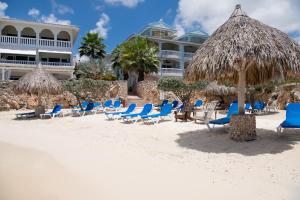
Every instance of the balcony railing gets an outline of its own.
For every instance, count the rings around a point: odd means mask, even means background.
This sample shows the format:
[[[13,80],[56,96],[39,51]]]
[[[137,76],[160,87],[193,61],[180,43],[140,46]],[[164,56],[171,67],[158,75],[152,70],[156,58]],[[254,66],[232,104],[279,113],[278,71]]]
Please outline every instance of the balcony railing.
[[[55,44],[55,40],[43,39],[29,38],[23,37],[9,36],[1,35],[0,38],[0,42],[1,44],[12,45],[22,45],[29,46],[27,45],[33,46],[48,47],[67,48],[71,48],[72,46],[70,41],[61,41],[57,40]]]
[[[29,45],[35,46],[36,44],[36,39],[35,38],[31,38],[21,37],[20,40],[20,44]]]
[[[185,52],[184,55],[185,58],[188,59],[192,59],[194,55],[194,53]]]
[[[179,60],[180,56],[180,52],[179,51],[167,50],[162,50],[160,51],[158,56],[161,57],[174,58],[178,58]]]
[[[10,60],[0,59],[0,64],[6,64],[17,65],[19,67],[35,67],[36,65],[36,61],[17,60]],[[41,62],[41,64],[43,67],[50,68],[56,68],[58,69],[62,67],[65,68],[73,68],[72,64],[71,63],[53,62]]]
[[[182,69],[174,68],[162,68],[161,71],[161,75],[164,76],[183,76],[183,71]]]
[[[1,36],[0,38],[0,42],[3,43],[14,44],[18,44],[18,37],[12,36]]]
[[[185,52],[181,52],[172,50],[162,50],[158,53],[158,57],[165,58],[173,58],[180,59],[182,55],[183,55],[185,59],[192,59],[192,58],[194,55],[194,53]]]
[[[15,64],[30,65],[36,65],[36,62],[34,61],[17,60],[10,60],[0,59],[0,63],[9,64]]]

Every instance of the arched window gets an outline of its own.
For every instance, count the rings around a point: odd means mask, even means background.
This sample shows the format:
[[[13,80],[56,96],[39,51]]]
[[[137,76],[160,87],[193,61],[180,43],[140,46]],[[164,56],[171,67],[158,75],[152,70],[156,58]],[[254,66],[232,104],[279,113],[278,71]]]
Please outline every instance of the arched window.
[[[36,34],[34,30],[32,28],[28,27],[24,28],[21,32],[21,37],[32,38],[36,38]]]
[[[18,36],[18,32],[17,30],[14,26],[8,25],[4,27],[1,32],[2,35],[11,36]]]
[[[57,36],[57,40],[62,41],[70,41],[70,34],[69,33],[65,31],[60,31],[62,32],[59,32]]]
[[[48,29],[43,29],[40,33],[40,39],[45,39],[54,40],[54,34]]]

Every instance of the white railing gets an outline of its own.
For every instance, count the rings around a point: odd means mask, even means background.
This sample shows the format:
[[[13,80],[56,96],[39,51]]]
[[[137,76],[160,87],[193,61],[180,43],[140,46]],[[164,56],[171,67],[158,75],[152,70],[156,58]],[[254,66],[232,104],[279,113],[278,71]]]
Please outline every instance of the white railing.
[[[11,44],[18,44],[18,37],[14,36],[1,36],[0,39],[1,44],[2,43]]]
[[[36,43],[36,39],[35,38],[31,38],[21,37],[20,40],[20,44],[29,45],[34,45],[35,47]]]
[[[183,76],[183,71],[182,69],[174,68],[162,68],[161,71],[161,75],[164,76]]]
[[[0,59],[0,63],[5,64],[6,64],[23,65],[25,68],[27,64],[28,65],[32,65],[31,66],[27,66],[28,67],[36,66],[36,61],[17,60],[10,60]],[[41,62],[41,65],[45,67],[56,67],[54,68],[59,67],[57,68],[62,67],[73,67],[71,63],[54,62]]]
[[[67,63],[57,62],[41,62],[42,66],[72,66],[71,63]]]
[[[57,45],[56,43],[57,47],[67,48],[71,48],[71,42],[69,41],[57,41]]]
[[[36,65],[36,62],[34,61],[18,60],[10,60],[0,59],[0,63],[11,64],[15,64],[30,65]]]
[[[194,55],[194,53],[185,52],[184,55],[184,57],[188,59],[192,59]]]
[[[72,45],[70,41],[58,41],[46,39],[41,39],[22,37],[10,36],[0,35],[0,46],[1,44],[8,45],[19,45],[26,46],[30,45],[31,46],[47,47],[68,48],[68,49],[72,48]]]
[[[54,45],[54,40],[44,39],[39,39],[39,45],[42,46],[48,46],[53,47]]]
[[[159,57],[167,57],[180,58],[180,53],[179,51],[167,50],[161,50],[159,53]]]

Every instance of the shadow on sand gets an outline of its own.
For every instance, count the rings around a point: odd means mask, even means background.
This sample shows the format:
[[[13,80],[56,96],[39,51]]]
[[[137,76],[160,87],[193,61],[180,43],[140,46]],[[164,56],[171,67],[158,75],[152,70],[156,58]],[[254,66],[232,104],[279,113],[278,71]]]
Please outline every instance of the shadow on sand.
[[[300,141],[300,130],[286,130],[284,134],[280,136],[277,135],[275,131],[268,130],[264,129],[257,129],[257,140],[250,142],[236,142],[230,139],[229,135],[224,128],[216,128],[212,133],[208,130],[202,130],[182,133],[178,134],[180,138],[175,141],[182,147],[199,151],[213,153],[234,153],[241,154],[247,156],[253,156],[261,154],[277,154],[292,149],[294,144]]]

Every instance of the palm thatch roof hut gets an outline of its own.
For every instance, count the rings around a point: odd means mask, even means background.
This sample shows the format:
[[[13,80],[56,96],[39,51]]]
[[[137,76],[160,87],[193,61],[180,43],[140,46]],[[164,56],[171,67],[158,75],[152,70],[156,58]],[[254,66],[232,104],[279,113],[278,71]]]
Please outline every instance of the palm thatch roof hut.
[[[201,79],[218,80],[218,81],[231,80],[238,84],[238,91],[239,113],[244,114],[244,108],[246,84],[259,84],[271,80],[283,80],[288,71],[300,72],[300,46],[286,34],[277,29],[273,28],[247,16],[247,14],[241,9],[241,5],[237,5],[234,11],[228,20],[212,34],[209,38],[200,48],[196,53],[191,64],[187,69],[185,79],[191,82],[195,82]]]
[[[41,114],[45,112],[45,110],[43,106],[42,107],[41,97],[44,95],[51,95],[59,94],[62,90],[62,88],[60,82],[54,77],[46,71],[40,67],[37,67],[37,68],[21,77],[14,87],[17,93],[24,93],[38,95],[38,106],[36,109],[36,114],[38,117],[40,113]]]
[[[233,95],[236,94],[236,88],[234,87],[227,86],[223,85],[219,85],[215,82],[211,82],[206,88],[205,91],[206,95],[210,95],[223,96]]]

